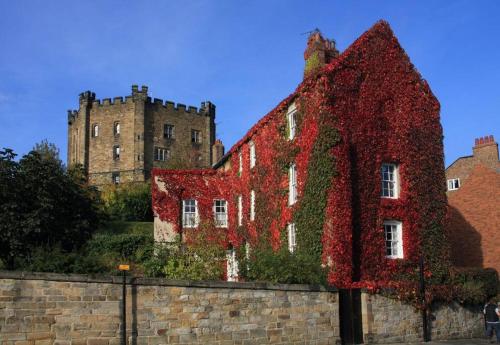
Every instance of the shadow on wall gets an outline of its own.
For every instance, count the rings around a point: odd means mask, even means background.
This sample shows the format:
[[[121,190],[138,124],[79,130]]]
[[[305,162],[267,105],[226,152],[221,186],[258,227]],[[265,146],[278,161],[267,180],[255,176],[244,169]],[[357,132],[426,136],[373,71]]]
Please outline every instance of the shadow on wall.
[[[449,205],[449,214],[446,226],[447,231],[451,244],[451,255],[453,265],[459,267],[482,267],[484,262],[483,253],[481,245],[482,236],[464,217],[458,209],[451,205]]]

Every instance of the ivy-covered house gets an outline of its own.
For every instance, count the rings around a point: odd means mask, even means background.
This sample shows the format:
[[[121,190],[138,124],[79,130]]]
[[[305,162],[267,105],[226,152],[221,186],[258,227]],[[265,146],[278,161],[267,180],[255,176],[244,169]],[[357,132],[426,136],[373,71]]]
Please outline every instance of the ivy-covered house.
[[[412,64],[387,23],[382,21],[377,23],[342,53],[338,53],[334,42],[326,39],[317,31],[310,35],[305,53],[306,65],[303,82],[286,98],[249,130],[212,169],[183,171],[157,169],[153,171],[153,204],[155,215],[155,239],[160,242],[171,241],[176,235],[187,236],[204,225],[224,231],[228,250],[228,279],[237,279],[236,251],[243,249],[249,256],[253,247],[264,241],[276,249],[285,248],[294,253],[307,253],[317,257],[328,270],[328,282],[342,287],[388,281],[399,275],[415,272],[420,256],[424,256],[430,270],[446,261],[448,256],[442,226],[446,210],[445,180],[439,104],[428,85]]]

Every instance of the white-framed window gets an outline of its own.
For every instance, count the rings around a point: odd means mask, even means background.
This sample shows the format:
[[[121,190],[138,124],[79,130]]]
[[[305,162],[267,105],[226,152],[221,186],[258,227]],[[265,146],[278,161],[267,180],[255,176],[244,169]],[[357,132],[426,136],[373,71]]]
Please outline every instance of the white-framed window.
[[[215,226],[218,227],[222,227],[226,228],[228,225],[228,215],[227,204],[226,200],[218,199],[217,198],[214,202],[213,206],[214,216]]]
[[[165,161],[170,158],[170,150],[166,149],[167,148],[155,147],[154,150],[154,160],[157,161]]]
[[[287,225],[288,241],[288,248],[291,253],[293,253],[295,250],[297,245],[296,242],[296,228],[295,223],[291,223]]]
[[[250,167],[251,168],[253,168],[255,166],[256,162],[256,156],[255,143],[252,141],[249,142],[249,143]]]
[[[460,180],[459,178],[456,178],[452,179],[448,179],[447,182],[448,187],[448,191],[455,190],[459,189],[460,187]]]
[[[386,257],[393,259],[399,258],[403,258],[403,247],[402,226],[402,222],[393,220],[388,220],[383,222],[384,229],[385,245],[385,249]]]
[[[289,168],[289,197],[288,204],[291,205],[295,204],[297,200],[297,177],[296,166],[295,164],[291,164]]]
[[[243,209],[242,195],[239,195],[238,198],[238,226],[242,226],[243,222],[243,212],[242,207]]]
[[[296,134],[296,107],[294,102],[288,109],[287,115],[288,133],[288,139],[290,140],[294,139],[294,138]]]
[[[120,158],[120,147],[119,145],[115,145],[113,148],[113,159],[115,160],[119,160]]]
[[[236,252],[234,248],[231,249],[226,252],[227,272],[227,281],[236,281],[238,280],[239,268],[238,262],[236,256]]]
[[[196,143],[198,144],[202,142],[202,140],[201,131],[192,129],[191,132],[191,141],[192,143]]]
[[[169,124],[164,124],[164,138],[169,139],[173,139],[174,137],[174,126]]]
[[[255,191],[253,190],[251,190],[250,197],[250,220],[253,221],[255,220]]]
[[[118,172],[113,172],[112,175],[112,180],[113,184],[119,184],[120,182],[120,173]]]
[[[94,124],[92,127],[92,137],[98,137],[99,135],[99,126],[98,124]]]
[[[382,183],[381,196],[385,198],[399,198],[399,187],[398,166],[395,164],[383,163],[381,169],[381,175]]]
[[[198,216],[197,201],[194,199],[186,199],[188,200],[183,200],[183,227],[186,228],[192,228],[197,227],[198,223]]]
[[[243,161],[242,152],[240,151],[238,152],[239,166],[239,171],[240,177],[243,171]]]
[[[120,124],[119,122],[115,122],[113,127],[114,129],[114,135],[116,136],[120,134]]]

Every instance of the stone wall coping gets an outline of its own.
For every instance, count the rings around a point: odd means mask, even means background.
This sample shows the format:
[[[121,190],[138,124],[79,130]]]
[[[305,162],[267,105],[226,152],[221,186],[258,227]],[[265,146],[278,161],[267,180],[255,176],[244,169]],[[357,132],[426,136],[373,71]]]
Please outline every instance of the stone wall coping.
[[[282,284],[263,282],[237,282],[215,281],[170,280],[162,278],[150,278],[134,277],[128,276],[126,279],[128,285],[151,286],[162,286],[183,287],[206,288],[239,289],[260,290],[298,291],[311,292],[337,292],[338,288],[331,286],[324,286],[317,284],[310,285],[306,284]],[[93,283],[122,284],[123,276],[99,275],[67,274],[39,272],[7,271],[0,270],[0,279],[27,280],[39,280],[50,281],[84,283]]]

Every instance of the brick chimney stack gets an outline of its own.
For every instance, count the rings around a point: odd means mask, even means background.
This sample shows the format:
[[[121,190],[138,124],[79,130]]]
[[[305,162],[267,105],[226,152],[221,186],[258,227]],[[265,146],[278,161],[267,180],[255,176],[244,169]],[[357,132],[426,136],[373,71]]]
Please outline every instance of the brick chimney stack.
[[[475,145],[473,148],[473,153],[474,157],[483,162],[496,163],[499,161],[499,156],[498,145],[495,141],[493,135],[483,137],[475,139]]]
[[[213,145],[212,148],[212,164],[215,164],[221,160],[224,155],[225,151],[224,145],[220,139],[217,139]]]
[[[336,48],[336,44],[334,40],[325,39],[322,35],[320,31],[316,28],[309,36],[306,49],[304,53],[305,65],[304,73],[304,77],[313,74],[318,71],[321,67],[329,63],[334,59],[339,56],[339,52]]]

